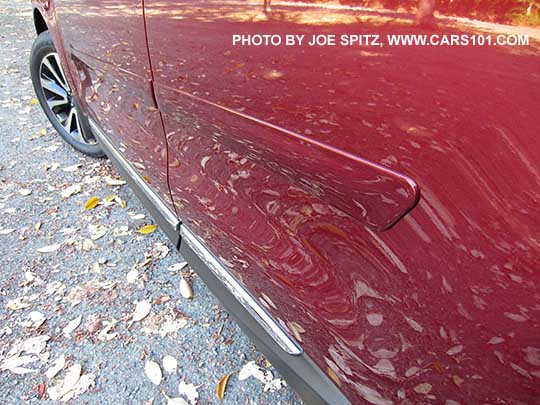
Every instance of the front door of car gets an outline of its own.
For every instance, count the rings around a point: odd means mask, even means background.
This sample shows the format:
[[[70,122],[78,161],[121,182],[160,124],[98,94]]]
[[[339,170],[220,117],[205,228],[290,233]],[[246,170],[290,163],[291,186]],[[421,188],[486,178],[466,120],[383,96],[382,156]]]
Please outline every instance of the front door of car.
[[[112,142],[147,182],[151,184],[165,202],[171,204],[167,181],[167,149],[159,112],[156,107],[152,91],[150,62],[147,50],[142,4],[142,0],[57,0],[55,4],[71,79],[79,97],[79,102],[86,106],[90,117],[108,134]]]

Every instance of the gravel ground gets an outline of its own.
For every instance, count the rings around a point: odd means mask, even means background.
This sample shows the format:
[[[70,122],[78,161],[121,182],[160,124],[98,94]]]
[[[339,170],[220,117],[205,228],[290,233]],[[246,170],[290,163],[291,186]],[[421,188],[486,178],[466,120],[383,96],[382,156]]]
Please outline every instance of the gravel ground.
[[[48,123],[34,97],[28,72],[29,51],[34,37],[29,1],[4,0],[0,6],[0,345],[0,404],[47,402],[73,387],[63,398],[75,397],[69,403],[158,404],[167,402],[166,396],[179,397],[179,383],[193,384],[199,393],[198,403],[217,403],[216,386],[222,376],[232,372],[223,403],[301,403],[288,387],[265,390],[265,384],[253,377],[240,381],[238,372],[247,362],[256,361],[268,378],[277,374],[224,311],[199,279],[188,268],[178,269],[182,259],[159,229],[146,236],[137,231],[153,221],[127,186],[113,185],[110,179],[119,179],[108,161],[85,158],[63,143]],[[160,384],[153,384],[144,372],[147,361],[157,361],[164,373]],[[141,321],[132,322],[137,303],[142,301],[151,304],[151,312]],[[191,300],[182,297],[179,286],[182,276],[192,284],[194,296]],[[167,354],[178,361],[178,371],[170,374],[164,370],[162,360]],[[66,363],[56,377],[48,378],[46,371],[63,355]],[[98,196],[102,204],[91,210],[83,208],[92,196]],[[70,376],[79,376],[78,364],[82,367],[82,376],[74,386],[70,384]],[[70,321],[76,328],[71,332],[64,330]],[[273,379],[273,385],[279,387],[281,380]]]

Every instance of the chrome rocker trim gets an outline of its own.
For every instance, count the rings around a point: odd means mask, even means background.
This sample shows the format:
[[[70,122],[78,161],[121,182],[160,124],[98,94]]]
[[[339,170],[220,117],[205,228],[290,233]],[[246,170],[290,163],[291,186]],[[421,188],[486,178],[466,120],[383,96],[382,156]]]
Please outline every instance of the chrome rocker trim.
[[[189,229],[183,223],[180,227],[180,231],[182,243],[185,241],[189,246],[222,283],[257,321],[285,352],[291,355],[298,356],[302,354],[303,350],[257,301],[223,265]]]

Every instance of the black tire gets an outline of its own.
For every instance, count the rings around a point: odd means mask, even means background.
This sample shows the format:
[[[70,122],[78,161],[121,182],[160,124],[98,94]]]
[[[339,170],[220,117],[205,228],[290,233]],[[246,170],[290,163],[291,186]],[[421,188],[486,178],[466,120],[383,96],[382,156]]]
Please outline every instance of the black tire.
[[[65,141],[78,151],[86,155],[93,157],[105,157],[105,153],[92,133],[86,114],[82,110],[76,100],[71,94],[65,75],[56,75],[62,79],[64,86],[68,88],[65,99],[68,100],[63,106],[51,107],[46,94],[50,90],[44,90],[42,83],[42,64],[46,57],[55,68],[59,67],[60,71],[55,73],[62,73],[63,68],[59,65],[59,59],[54,59],[56,49],[48,30],[40,34],[35,40],[32,47],[30,58],[30,72],[33,85],[36,96],[44,112],[51,123],[56,130]],[[59,112],[58,108],[64,108],[66,111],[74,109],[75,113],[67,126],[71,128],[71,123],[74,118],[76,130],[71,133],[61,124],[61,114],[66,115],[70,113]],[[50,69],[45,68],[47,73]],[[53,95],[54,99],[54,93],[48,93]],[[55,65],[54,61],[58,61]]]

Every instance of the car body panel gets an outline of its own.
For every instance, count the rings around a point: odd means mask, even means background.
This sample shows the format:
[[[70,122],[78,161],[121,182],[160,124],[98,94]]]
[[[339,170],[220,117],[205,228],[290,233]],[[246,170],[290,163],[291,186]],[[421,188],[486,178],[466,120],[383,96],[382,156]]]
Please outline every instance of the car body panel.
[[[350,33],[358,15],[345,8],[328,9],[290,4],[274,4],[270,16],[263,14],[261,3],[216,1],[172,2],[146,1],[148,37],[155,78],[157,100],[163,115],[171,153],[170,184],[179,215],[191,226],[299,341],[308,355],[339,385],[351,400],[384,403],[404,401],[529,401],[539,395],[536,356],[538,349],[538,248],[534,235],[540,226],[533,216],[539,201],[539,147],[534,141],[534,100],[539,98],[538,76],[526,75],[538,67],[538,58],[479,48],[456,49],[437,60],[438,49],[392,48],[388,49],[325,47],[233,47],[233,34],[278,34]],[[335,173],[344,184],[355,185],[345,174],[304,164],[314,155],[308,141],[300,143],[299,150],[287,143],[279,129],[388,168],[418,183],[423,194],[419,206],[389,230],[376,221],[368,223],[329,191]],[[354,27],[354,33],[396,32],[391,28],[369,23]],[[503,94],[511,89],[522,94],[523,103],[507,102]],[[322,190],[312,180],[329,181]],[[506,385],[489,384],[505,376]],[[496,67],[512,65],[511,72]]]
[[[217,257],[301,345],[307,355],[353,403],[535,403],[540,396],[540,241],[540,144],[537,140],[540,59],[538,49],[463,47],[444,51],[434,47],[233,47],[232,34],[278,33],[282,34],[345,33],[424,33],[399,20],[388,23],[387,17],[339,6],[325,7],[289,3],[273,4],[271,14],[264,14],[260,2],[199,0],[183,2],[145,0],[146,25],[156,100],[161,113],[169,152],[168,178],[176,212]],[[340,171],[339,155],[355,160],[354,180],[368,180],[372,169],[391,175],[390,187],[346,188],[349,178]],[[371,195],[364,215],[353,209],[350,191]],[[397,207],[382,197],[394,196],[400,185],[407,189]],[[153,149],[161,143],[137,133]],[[144,163],[156,157],[136,154]],[[118,102],[128,114],[131,105]]]
[[[89,115],[106,131],[112,134],[111,140],[142,176],[158,193],[163,200],[173,209],[167,179],[167,149],[160,114],[154,101],[151,81],[152,77],[147,47],[142,4],[142,0],[119,0],[113,1],[97,0],[90,2],[79,0],[55,0],[55,13],[60,22],[59,28],[66,53],[66,59],[79,100]]]

